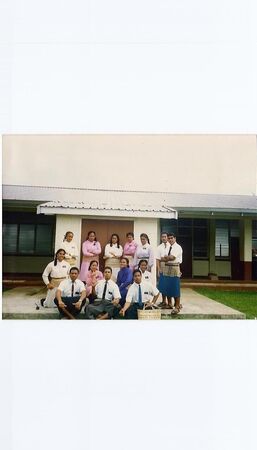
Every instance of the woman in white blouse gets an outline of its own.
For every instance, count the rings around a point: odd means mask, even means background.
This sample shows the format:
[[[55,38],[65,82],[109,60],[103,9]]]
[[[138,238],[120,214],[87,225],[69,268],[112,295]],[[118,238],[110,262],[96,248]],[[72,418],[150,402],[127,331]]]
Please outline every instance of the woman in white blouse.
[[[76,266],[79,254],[77,246],[73,239],[74,235],[72,231],[67,231],[65,234],[63,241],[62,246],[65,251],[65,259],[70,265],[71,266]]]
[[[111,235],[110,242],[105,247],[104,257],[105,261],[105,267],[108,266],[112,268],[112,280],[116,282],[117,276],[117,274],[120,269],[120,257],[121,257],[123,253],[123,249],[119,242],[119,238],[118,234],[115,233]]]
[[[69,263],[65,261],[65,249],[60,249],[56,252],[54,261],[50,262],[46,267],[44,271],[42,276],[43,280],[47,287],[47,294],[46,299],[41,299],[41,305],[45,307],[51,308],[52,307],[56,307],[54,301],[56,294],[57,289],[60,283],[65,279],[69,277],[69,273],[71,267]]]
[[[140,238],[141,244],[138,245],[135,252],[134,259],[134,268],[138,268],[138,265],[141,259],[147,260],[147,269],[150,273],[152,268],[154,264],[154,253],[152,248],[150,245],[150,243],[148,235],[144,233],[143,232],[140,236]]]

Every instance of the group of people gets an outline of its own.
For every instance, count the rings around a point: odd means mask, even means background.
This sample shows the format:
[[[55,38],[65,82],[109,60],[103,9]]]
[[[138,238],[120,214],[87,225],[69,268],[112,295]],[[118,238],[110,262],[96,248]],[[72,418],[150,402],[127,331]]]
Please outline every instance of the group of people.
[[[111,319],[120,315],[128,319],[137,319],[137,310],[149,307],[154,308],[170,308],[173,314],[178,314],[181,308],[180,299],[180,265],[182,261],[182,247],[177,244],[175,234],[161,233],[161,243],[157,248],[156,255],[157,289],[152,278],[152,268],[154,264],[154,253],[147,235],[143,232],[140,236],[140,244],[136,243],[132,232],[127,233],[124,248],[122,248],[118,234],[112,234],[110,241],[105,247],[104,252],[105,267],[103,274],[99,269],[99,256],[102,250],[99,242],[94,231],[89,232],[86,240],[82,245],[83,258],[80,270],[77,266],[78,252],[77,246],[73,241],[73,233],[69,230],[65,235],[61,248],[57,250],[54,261],[48,264],[43,273],[43,280],[47,287],[47,295],[45,299],[41,299],[41,305],[49,308],[57,306],[62,318],[76,318],[85,304],[86,319]],[[161,292],[163,300],[157,306],[157,300]],[[174,297],[174,305],[171,303]]]

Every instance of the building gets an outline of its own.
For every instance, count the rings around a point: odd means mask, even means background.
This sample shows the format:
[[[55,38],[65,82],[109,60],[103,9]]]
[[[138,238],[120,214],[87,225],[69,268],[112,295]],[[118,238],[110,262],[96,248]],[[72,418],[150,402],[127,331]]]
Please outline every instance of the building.
[[[178,241],[184,249],[183,278],[207,277],[211,274],[220,278],[239,280],[257,279],[257,157],[256,136],[252,135],[25,135],[3,136],[3,270],[5,275],[12,276],[21,274],[38,275],[52,258],[54,250],[60,247],[65,231],[74,231],[76,241],[80,246],[90,229],[95,230],[103,247],[107,242],[111,233],[117,232],[124,243],[126,231],[134,231],[137,240],[141,232],[148,233],[152,246],[157,247],[161,231],[175,231]]]

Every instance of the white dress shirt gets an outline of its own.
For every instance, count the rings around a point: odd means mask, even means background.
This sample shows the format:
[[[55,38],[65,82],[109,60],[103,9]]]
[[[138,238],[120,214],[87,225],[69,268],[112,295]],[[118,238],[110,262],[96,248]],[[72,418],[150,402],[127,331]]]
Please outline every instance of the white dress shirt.
[[[107,281],[107,287],[105,295],[105,299],[111,301],[115,299],[120,299],[121,297],[119,289],[116,283],[110,279],[110,280]],[[106,281],[105,279],[104,279],[97,282],[95,289],[96,294],[98,299],[102,299],[103,294]]]
[[[54,262],[55,261],[50,262],[46,267],[44,271],[42,276],[43,280],[46,285],[50,282],[49,277],[50,275],[52,279],[53,278],[68,278],[70,269],[71,267],[69,263],[64,260],[60,262],[57,259],[57,263],[55,267]]]
[[[171,245],[168,241],[166,244],[162,243],[157,247],[156,255],[156,259],[159,260],[164,257],[168,255]],[[171,252],[170,253],[171,255]]]
[[[142,302],[144,303],[151,300],[154,296],[158,295],[159,292],[157,288],[153,286],[150,282],[144,281],[140,282],[142,297]],[[128,291],[126,298],[126,302],[134,303],[138,303],[139,291],[139,284],[138,284],[134,282],[129,288]]]
[[[117,244],[113,244],[112,246],[109,244],[108,243],[105,247],[105,256],[109,258],[112,258],[113,256],[110,252],[114,253],[115,255],[115,257],[121,257],[123,253],[123,249],[121,245],[120,244],[118,249]]]
[[[64,297],[71,297],[72,295],[72,281],[69,277],[69,279],[65,280],[62,281],[59,286],[57,290],[60,290],[61,292],[61,296]],[[80,296],[82,292],[86,290],[84,283],[81,280],[77,279],[74,282],[74,287],[73,296]]]
[[[65,241],[61,243],[59,248],[63,248],[64,249],[66,254],[65,256],[67,259],[76,258],[80,255],[79,254],[77,246],[74,241],[69,241],[71,242]]]
[[[140,270],[142,269],[138,269],[141,271],[142,277],[142,282],[144,281],[152,283],[151,272],[147,271],[147,269],[144,273]]]

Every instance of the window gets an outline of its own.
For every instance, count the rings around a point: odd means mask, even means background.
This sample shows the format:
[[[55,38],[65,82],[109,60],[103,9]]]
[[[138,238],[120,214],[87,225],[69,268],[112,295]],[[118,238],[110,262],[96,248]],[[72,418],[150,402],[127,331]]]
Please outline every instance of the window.
[[[27,213],[4,213],[3,236],[3,253],[6,255],[33,255],[42,256],[44,255],[49,256],[53,254],[53,243],[55,219],[56,218]]]
[[[229,221],[225,220],[216,220],[216,229],[215,250],[215,257],[220,258],[227,258],[227,260],[230,256],[230,250],[229,246],[230,236],[230,232]]]
[[[193,222],[193,257],[197,259],[206,258],[204,259],[208,258],[208,223],[207,219],[194,219]]]

